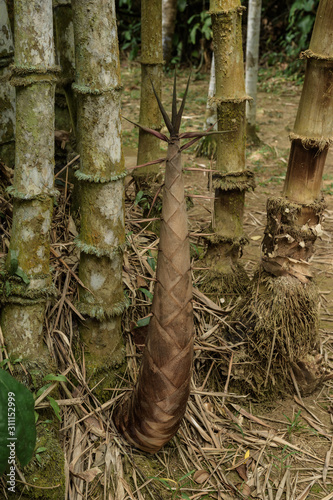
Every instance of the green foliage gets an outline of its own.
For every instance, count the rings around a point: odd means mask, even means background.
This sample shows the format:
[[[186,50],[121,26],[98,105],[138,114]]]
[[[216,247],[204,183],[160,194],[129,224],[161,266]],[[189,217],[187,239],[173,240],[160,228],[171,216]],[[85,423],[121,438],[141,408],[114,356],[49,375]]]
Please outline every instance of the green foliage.
[[[140,12],[134,12],[132,0],[118,0],[118,7],[117,15],[118,21],[118,33],[120,50],[127,53],[130,60],[134,60],[137,56],[140,44],[140,33],[141,27],[140,16]]]
[[[196,43],[198,33],[200,38],[204,38],[207,40],[212,40],[211,18],[210,14],[206,11],[199,14],[195,14],[188,19],[188,24],[191,28],[189,34],[189,39],[194,46]]]
[[[301,410],[299,410],[293,417],[292,419],[285,415],[284,415],[287,420],[289,423],[288,427],[287,425],[287,430],[289,437],[290,437],[292,433],[296,433],[303,432],[306,428],[307,430],[307,426],[304,425],[301,420]]]
[[[29,284],[30,282],[29,278],[28,277],[24,271],[18,266],[18,256],[17,251],[11,249],[9,253],[10,255],[9,273],[13,275],[17,275],[18,276],[22,279],[25,284]]]
[[[191,470],[176,481],[172,479],[168,478],[152,477],[151,479],[155,480],[161,483],[170,493],[170,497],[172,500],[181,499],[188,500],[191,498],[187,494],[181,491],[181,486],[185,487],[189,480],[190,480],[190,476],[195,472],[195,470]]]
[[[6,371],[2,369],[0,373],[0,476],[5,472],[8,466],[13,466],[16,460],[12,456],[13,450],[22,466],[27,465],[32,458],[36,441],[36,429],[34,413],[34,399],[32,393],[22,384],[15,379]]]
[[[298,59],[299,52],[308,48],[311,34],[315,18],[315,14],[318,0],[295,0],[291,7],[289,15],[289,22],[286,31],[286,35],[281,45],[285,50],[287,56],[293,59]]]
[[[37,395],[37,397],[41,396],[44,392],[52,386],[52,382],[66,382],[67,380],[65,376],[61,375],[59,375],[49,374],[42,379],[45,381],[49,381],[51,382],[47,384],[38,390]],[[60,408],[58,404],[55,399],[48,395],[47,398],[58,420],[61,421],[60,410]]]
[[[150,322],[150,316],[142,318],[137,321],[136,327],[140,327],[147,326]]]

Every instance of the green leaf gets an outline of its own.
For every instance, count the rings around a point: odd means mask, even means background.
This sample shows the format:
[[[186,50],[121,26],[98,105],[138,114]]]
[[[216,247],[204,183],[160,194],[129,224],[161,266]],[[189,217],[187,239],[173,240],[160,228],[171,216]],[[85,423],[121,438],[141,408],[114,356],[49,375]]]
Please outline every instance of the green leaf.
[[[137,205],[138,205],[138,204],[142,198],[144,194],[143,191],[139,191],[136,196],[134,204]]]
[[[181,12],[183,12],[185,9],[187,5],[187,0],[178,0],[178,10]]]
[[[26,273],[19,267],[16,268],[15,274],[21,278],[24,282],[24,283],[29,284],[30,282],[30,281]]]
[[[57,418],[61,421],[60,410],[59,404],[57,403],[55,399],[49,396],[48,395],[48,399],[50,403],[50,404],[54,411]]]
[[[36,449],[36,453],[41,453],[47,450],[47,448],[45,447],[39,447]]]
[[[9,254],[10,256],[10,258],[9,273],[12,274],[12,275],[16,273],[18,266],[18,255],[17,251],[13,250],[10,250]]]
[[[154,258],[152,257],[148,257],[147,259],[148,263],[152,269],[154,272],[156,268],[156,263]]]
[[[138,319],[136,326],[139,327],[147,326],[150,322],[150,316],[148,317],[143,318],[139,320]]]
[[[8,466],[8,459],[10,455],[10,445],[15,449],[16,455],[21,465],[25,467],[32,458],[36,441],[36,431],[34,411],[34,399],[32,394],[24,385],[19,382],[4,370],[0,370],[0,472],[0,476],[4,473]],[[16,416],[9,423],[8,419],[12,415]]]
[[[140,288],[138,289],[151,300],[153,299],[153,294],[151,292],[144,288]]]
[[[39,389],[36,395],[38,397],[46,391],[52,384],[50,383],[46,385]]]
[[[50,375],[46,375],[43,379],[45,381],[56,381],[67,382],[67,378],[63,375],[59,375],[49,374]]]

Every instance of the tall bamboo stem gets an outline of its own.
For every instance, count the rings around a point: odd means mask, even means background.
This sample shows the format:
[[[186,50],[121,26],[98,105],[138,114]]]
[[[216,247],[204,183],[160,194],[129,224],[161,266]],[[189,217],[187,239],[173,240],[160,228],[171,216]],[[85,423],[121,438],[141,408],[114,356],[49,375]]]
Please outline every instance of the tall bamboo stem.
[[[214,233],[209,239],[209,244],[206,258],[206,262],[211,269],[211,273],[208,278],[207,288],[211,288],[213,293],[221,293],[224,287],[230,291],[242,290],[247,282],[246,273],[239,265],[238,260],[246,240],[243,231],[243,216],[245,191],[253,186],[253,178],[252,173],[245,169],[245,106],[246,102],[243,61],[241,23],[243,8],[238,0],[211,0],[210,10],[212,18],[213,37],[216,72],[216,95],[215,99],[217,106],[218,130],[226,132],[217,136],[217,155],[216,168],[219,172],[213,175],[213,186],[215,190],[214,215],[212,226]]]
[[[17,356],[22,355],[27,365],[36,365],[40,368],[40,376],[50,369],[50,359],[43,342],[43,322],[47,298],[54,293],[49,265],[50,243],[49,238],[54,194],[54,107],[55,73],[53,36],[52,13],[52,0],[32,0],[28,2],[15,0],[15,52],[13,74],[11,82],[16,88],[16,154],[14,183],[10,191],[14,199],[13,206],[13,221],[10,246],[6,262],[5,284],[2,298],[5,304],[1,316],[1,322],[9,353]]]
[[[78,95],[78,129],[80,157],[80,169],[75,173],[81,184],[81,230],[76,242],[81,251],[79,276],[87,288],[80,288],[80,296],[79,309],[86,319],[80,330],[86,348],[87,368],[89,373],[98,376],[102,370],[109,369],[109,378],[112,374],[112,368],[122,363],[124,359],[123,345],[121,329],[121,315],[126,305],[122,284],[122,251],[125,241],[124,218],[124,179],[125,173],[121,142],[120,96],[120,70],[116,20],[114,0],[105,0],[98,2],[76,0],[73,2],[76,57],[76,81],[73,86]]]
[[[247,134],[250,139],[255,142],[258,142],[258,138],[256,132],[256,115],[257,93],[258,72],[259,54],[260,28],[262,0],[250,0],[248,10],[247,32],[246,55],[246,75],[245,84],[247,93],[252,99],[247,101],[246,106]]]
[[[140,124],[155,130],[161,130],[161,116],[159,108],[153,92],[151,82],[153,83],[157,95],[161,98],[162,86],[162,67],[163,63],[162,46],[162,0],[141,0],[141,7],[141,87],[140,116],[139,120]],[[139,134],[139,139],[137,163],[138,165],[147,163],[157,159],[160,155],[159,139],[148,133],[140,129]],[[133,175],[141,189],[143,181],[146,189],[154,179],[156,179],[159,169],[159,165],[151,165],[135,170]]]
[[[9,81],[11,73],[8,66],[13,62],[14,50],[13,38],[5,0],[0,0],[0,160],[4,161],[9,166],[14,166],[15,148],[15,91]]]
[[[323,171],[328,148],[333,140],[333,3],[329,0],[320,0],[309,49],[303,55],[307,60],[306,73],[293,133],[290,135],[291,145],[286,179],[282,196],[269,199],[267,203],[267,222],[263,244],[263,254],[260,271],[256,276],[249,290],[242,313],[235,312],[242,320],[250,339],[249,348],[251,359],[258,358],[255,379],[255,384],[260,388],[264,370],[264,388],[269,388],[270,392],[289,389],[288,384],[294,388],[290,375],[290,369],[302,394],[307,395],[314,391],[322,381],[323,375],[314,355],[318,343],[319,323],[319,297],[311,266],[316,240],[322,231],[321,225],[325,206],[320,193]],[[269,363],[273,352],[275,363]]]

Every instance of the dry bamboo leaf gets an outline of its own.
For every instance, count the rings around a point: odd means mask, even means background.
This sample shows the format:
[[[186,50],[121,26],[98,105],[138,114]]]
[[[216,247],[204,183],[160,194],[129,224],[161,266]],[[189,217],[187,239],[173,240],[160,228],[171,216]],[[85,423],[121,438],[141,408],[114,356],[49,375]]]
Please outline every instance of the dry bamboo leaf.
[[[265,436],[271,440],[272,441],[283,446],[286,446],[310,457],[322,463],[324,461],[312,453],[311,453],[296,446],[280,437],[272,435],[269,435],[270,431],[269,432],[265,431],[260,431],[255,430],[251,431],[248,431],[251,433],[260,436]],[[271,442],[266,443],[271,446]]]
[[[241,492],[244,497],[247,498],[251,497],[251,489],[247,484],[243,483],[237,483],[239,484],[235,484],[240,493]]]
[[[262,420],[243,409],[242,409],[240,405],[230,403],[231,406],[242,415],[247,418],[261,425],[270,429],[272,428],[271,426],[263,422]]]
[[[193,480],[198,484],[202,484],[206,482],[206,481],[210,476],[210,475],[207,471],[202,469],[203,470],[197,470],[193,475]]]
[[[322,428],[318,425],[311,419],[305,415],[302,415],[302,418],[312,427],[320,434],[329,439],[330,439],[333,437],[329,434],[328,434],[327,430],[326,430]]]
[[[329,494],[322,499],[323,500],[329,500],[333,499],[333,492]]]
[[[90,482],[99,474],[103,472],[97,467],[92,468],[88,470],[81,472],[75,472],[74,468],[72,464],[70,464],[69,469],[72,475],[81,479],[89,483]]]
[[[285,486],[285,484],[287,480],[287,478],[290,473],[289,469],[287,469],[279,485],[276,495],[275,500],[280,500],[283,494]]]
[[[326,483],[327,476],[329,465],[330,467],[332,448],[333,450],[333,440],[332,438],[332,443],[330,448],[327,452],[325,457],[325,461],[323,471],[323,478],[324,486]]]
[[[245,481],[249,480],[248,479],[247,470],[247,466],[246,464],[242,464],[238,466],[235,469],[241,478],[242,479]]]
[[[308,496],[312,487],[315,483],[317,481],[313,480],[312,482],[308,484],[308,485],[303,491],[297,498],[296,500],[306,500],[306,499]]]
[[[205,295],[197,289],[195,287],[193,290],[193,295],[198,299],[210,309],[216,312],[224,313],[224,310],[216,304]]]

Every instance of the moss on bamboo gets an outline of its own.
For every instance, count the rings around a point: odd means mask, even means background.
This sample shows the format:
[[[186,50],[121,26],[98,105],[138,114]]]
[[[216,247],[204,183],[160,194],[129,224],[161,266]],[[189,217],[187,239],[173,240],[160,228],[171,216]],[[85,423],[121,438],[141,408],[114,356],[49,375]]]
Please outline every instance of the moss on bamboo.
[[[63,452],[59,445],[57,431],[49,426],[40,422],[37,428],[37,433],[36,450],[41,447],[44,451],[39,454],[39,460],[35,457],[23,471],[26,482],[30,485],[28,495],[25,495],[26,489],[21,492],[20,499],[28,498],[32,500],[57,500],[64,498],[65,492],[65,462]],[[20,484],[17,489],[20,490]]]
[[[78,109],[80,168],[75,174],[80,183],[81,215],[81,225],[80,234],[76,242],[81,251],[79,275],[85,286],[80,288],[80,297],[78,309],[87,318],[80,326],[80,333],[85,346],[86,365],[89,377],[92,376],[94,385],[104,377],[104,384],[112,384],[114,380],[114,369],[124,362],[124,354],[121,330],[121,315],[126,306],[122,284],[122,252],[125,245],[124,214],[124,178],[126,174],[121,145],[120,86],[120,70],[114,1],[110,0],[99,6],[75,2],[74,21],[76,52],[76,81],[72,88],[77,93]]]
[[[245,169],[245,108],[248,97],[245,92],[244,70],[243,66],[241,22],[243,9],[239,0],[231,0],[224,2],[217,0],[211,0],[210,11],[212,18],[215,63],[216,67],[216,95],[211,100],[217,106],[218,130],[225,132],[217,136],[217,156],[216,167],[218,173],[214,174],[212,184],[215,189],[214,212],[212,230],[217,236],[210,239],[204,263],[211,268],[205,278],[202,288],[206,293],[213,293],[216,299],[224,295],[244,293],[248,282],[244,268],[238,264],[238,260],[242,253],[242,248],[246,240],[243,233],[243,219],[245,191],[254,188],[253,174]]]
[[[140,112],[139,123],[152,129],[161,130],[161,114],[152,87],[152,83],[158,96],[161,97],[162,87],[162,67],[163,63],[162,44],[162,0],[142,0],[141,5],[141,89]],[[139,134],[138,154],[137,161],[138,165],[144,164],[154,160],[160,156],[159,152],[160,150],[159,139],[140,129]],[[133,174],[138,190],[142,190],[142,182],[151,184],[155,181],[159,171],[159,165],[151,165],[134,170]]]

